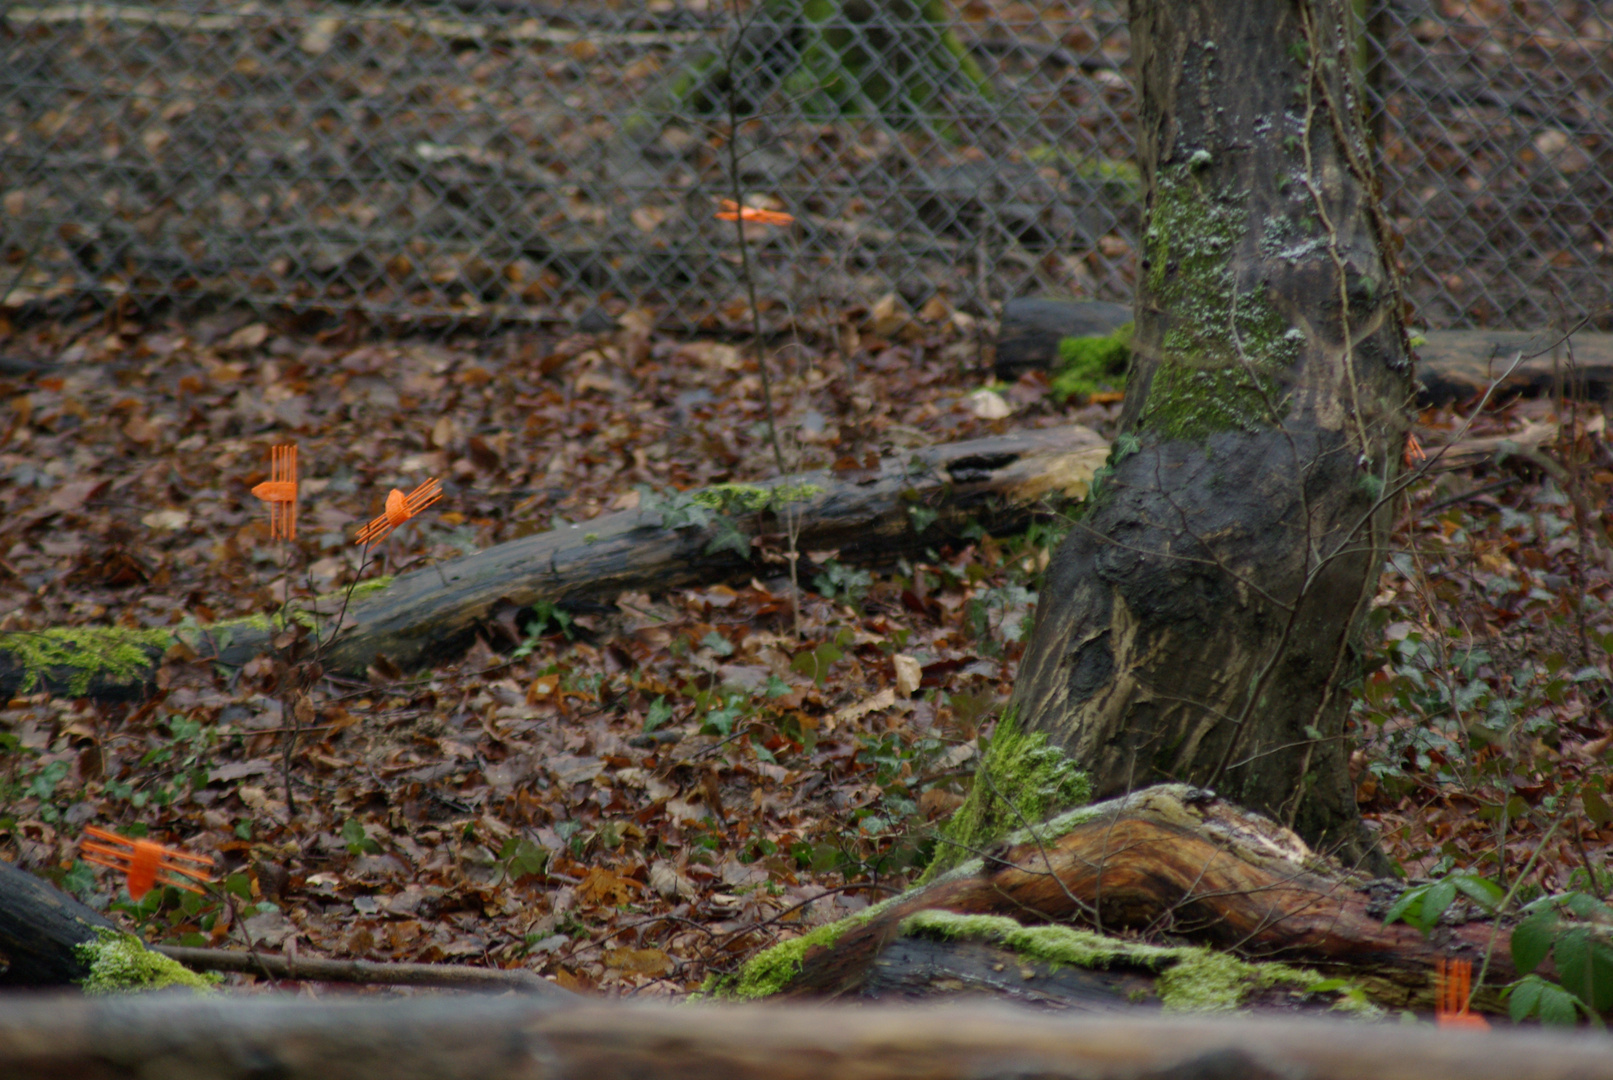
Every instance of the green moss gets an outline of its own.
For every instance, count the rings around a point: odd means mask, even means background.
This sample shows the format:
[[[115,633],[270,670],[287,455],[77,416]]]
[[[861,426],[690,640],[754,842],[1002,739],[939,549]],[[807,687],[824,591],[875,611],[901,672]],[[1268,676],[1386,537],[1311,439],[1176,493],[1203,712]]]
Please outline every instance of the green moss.
[[[352,588],[352,595],[356,598],[370,595],[382,591],[392,584],[395,579],[392,575],[383,575],[375,578],[359,582]]]
[[[1151,302],[1164,314],[1161,353],[1141,419],[1141,426],[1167,439],[1196,439],[1221,430],[1253,430],[1280,422],[1284,382],[1300,355],[1304,335],[1292,327],[1272,303],[1263,284],[1241,289],[1236,276],[1237,255],[1248,228],[1248,214],[1241,197],[1217,188],[1202,168],[1209,163],[1196,157],[1188,163],[1160,170],[1144,246]]]
[[[133,935],[97,927],[95,940],[80,943],[75,950],[78,957],[89,969],[89,974],[81,981],[84,992],[91,995],[162,990],[173,987],[186,987],[201,993],[213,992],[218,981],[217,977],[198,974],[162,954],[148,949]]]
[[[1000,720],[986,747],[969,794],[941,829],[935,858],[920,881],[928,881],[957,866],[1011,830],[1041,824],[1058,811],[1087,802],[1090,797],[1090,780],[1061,749],[1048,744],[1045,733],[1023,734],[1012,711]]]
[[[25,693],[32,692],[63,669],[69,671],[66,690],[72,696],[83,696],[97,676],[109,684],[124,685],[143,681],[150,673],[154,660],[161,656],[174,641],[166,630],[113,627],[54,628],[38,632],[19,631],[0,634],[0,648],[11,654],[25,673],[19,689]]]
[[[832,946],[849,930],[874,918],[894,903],[896,898],[891,898],[837,922],[818,927],[804,935],[775,945],[753,956],[737,974],[728,976],[710,976],[702,986],[697,996],[728,1000],[754,1000],[776,994],[800,973],[806,953],[812,948]]]
[[[808,483],[788,484],[766,487],[760,485],[737,483],[721,483],[688,493],[689,500],[723,514],[752,513],[777,510],[789,504],[808,500],[826,491],[822,486]]]
[[[1067,337],[1059,341],[1060,366],[1051,383],[1052,392],[1061,401],[1074,397],[1085,398],[1103,390],[1114,390],[1123,388],[1131,351],[1132,323],[1127,323],[1106,336]]]
[[[1254,963],[1204,948],[1158,946],[1124,941],[1064,926],[1025,926],[1004,916],[963,915],[942,911],[920,911],[902,922],[902,934],[982,941],[1002,946],[1027,959],[1054,965],[1102,969],[1120,963],[1157,972],[1156,988],[1166,1012],[1228,1011],[1238,1008],[1252,990],[1283,986],[1303,991],[1321,982],[1317,972],[1276,963]]]

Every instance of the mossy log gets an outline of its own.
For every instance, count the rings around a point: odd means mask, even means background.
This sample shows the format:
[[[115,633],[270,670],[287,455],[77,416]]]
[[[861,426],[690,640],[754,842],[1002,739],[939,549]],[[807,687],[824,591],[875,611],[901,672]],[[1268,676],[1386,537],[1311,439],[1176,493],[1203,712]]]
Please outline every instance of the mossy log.
[[[439,997],[362,1001],[152,996],[137,998],[15,998],[0,1000],[0,1074],[11,1080],[179,1076],[229,1080],[393,1080],[546,1080],[571,1077],[611,1080],[722,1078],[729,1080],[970,1080],[987,1077],[1043,1077],[1049,1080],[1135,1080],[1302,1077],[1314,1080],[1516,1080],[1520,1077],[1573,1077],[1579,1080],[1613,1080],[1613,1039],[1604,1034],[1571,1037],[1536,1030],[1478,1033],[1396,1024],[1372,1026],[1296,1018],[1067,1017],[989,1005],[939,1007],[679,1007],[593,1003],[556,1006],[529,998]]]
[[[1613,398],[1613,333],[1583,332],[1574,335],[1572,359],[1566,346],[1553,347],[1560,335],[1550,331],[1466,330],[1429,331],[1417,349],[1417,372],[1422,385],[1417,397],[1421,405],[1442,405],[1478,397],[1494,384],[1499,395],[1547,396],[1557,394],[1599,400]],[[1062,365],[1060,342],[1067,338],[1108,337],[1133,321],[1131,309],[1114,303],[1049,298],[1021,298],[1004,304],[996,340],[996,377],[1010,381],[1031,370],[1055,371]],[[1513,367],[1513,361],[1520,353],[1526,358]]]
[[[785,519],[798,524],[797,550],[836,550],[847,563],[882,563],[942,542],[973,523],[996,534],[1017,530],[1052,504],[1080,498],[1109,451],[1105,441],[1085,427],[1063,426],[919,449],[863,469],[811,472],[751,485],[722,485],[512,541],[455,560],[400,575],[383,588],[360,591],[348,606],[342,631],[323,655],[324,668],[361,676],[380,656],[403,669],[452,656],[503,611],[520,613],[544,602],[559,605],[609,599],[626,590],[652,591],[784,571]],[[181,632],[92,627],[0,634],[0,693],[50,692],[83,696],[134,697],[144,693],[161,658],[173,647],[233,667],[269,649],[277,630],[262,617]],[[328,634],[338,601],[320,606],[321,633]]]
[[[115,930],[114,925],[103,916],[42,879],[0,859],[0,988],[48,987],[74,985],[89,974],[89,964],[76,952],[79,945],[96,940],[97,930]]]
[[[1153,998],[1181,1010],[1282,1002],[1286,1008],[1324,978],[1345,978],[1355,991],[1343,1004],[1433,1010],[1433,973],[1438,957],[1468,958],[1477,973],[1491,953],[1475,1007],[1498,1007],[1495,987],[1516,977],[1506,948],[1491,949],[1495,926],[1486,920],[1441,927],[1430,938],[1403,924],[1384,925],[1381,914],[1400,890],[1393,882],[1367,882],[1311,851],[1294,833],[1201,790],[1168,784],[1060,815],[1043,825],[1021,829],[938,878],[849,919],[758,955],[739,974],[712,986],[717,995],[743,998],[928,997],[951,993],[986,994],[1085,1011]],[[1316,1008],[1338,1004],[1330,993],[1313,997]],[[1139,943],[1148,936],[1174,943],[1163,947]]]

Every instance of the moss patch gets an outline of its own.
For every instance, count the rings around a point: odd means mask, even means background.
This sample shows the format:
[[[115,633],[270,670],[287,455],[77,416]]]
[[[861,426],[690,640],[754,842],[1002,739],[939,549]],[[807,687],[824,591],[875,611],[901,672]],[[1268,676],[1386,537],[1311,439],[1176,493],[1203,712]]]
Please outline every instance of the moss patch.
[[[1303,991],[1322,981],[1316,972],[1275,963],[1250,963],[1224,953],[1193,947],[1168,947],[1128,942],[1064,926],[1025,926],[1004,916],[963,915],[942,911],[922,911],[904,920],[900,931],[906,935],[982,941],[1002,946],[1027,959],[1050,964],[1102,969],[1120,963],[1157,972],[1156,988],[1166,1011],[1183,1012],[1222,1011],[1237,1009],[1251,991],[1284,986]]]
[[[821,486],[808,483],[789,484],[767,487],[752,484],[722,483],[688,493],[689,500],[724,514],[751,513],[777,510],[788,504],[805,501],[823,493],[825,489]]]
[[[115,626],[56,628],[36,632],[18,631],[0,635],[0,647],[11,654],[25,673],[19,689],[25,693],[32,692],[46,682],[68,671],[66,691],[73,696],[83,696],[97,677],[110,684],[123,685],[144,681],[154,663],[174,641],[167,631],[156,629],[137,629]]]
[[[1049,744],[1045,733],[1022,734],[1012,711],[1002,718],[991,736],[968,796],[941,829],[934,860],[919,881],[926,882],[961,864],[1011,830],[1027,826],[1037,827],[1060,810],[1086,803],[1091,795],[1089,778],[1062,750]]]
[[[806,953],[812,948],[832,946],[848,931],[873,919],[899,899],[892,897],[839,921],[815,928],[806,934],[768,948],[751,958],[736,975],[709,977],[694,997],[724,1000],[754,1000],[776,994],[800,973]]]
[[[1124,387],[1131,349],[1132,324],[1126,323],[1107,336],[1067,337],[1059,341],[1060,367],[1051,380],[1052,393],[1061,401],[1073,398],[1086,398],[1097,392],[1118,390]]]
[[[219,979],[193,972],[176,961],[149,949],[134,935],[98,928],[96,940],[80,943],[75,950],[77,957],[89,967],[89,973],[82,981],[82,988],[87,995],[153,991],[176,987],[186,987],[201,993],[213,992]]]
[[[396,579],[390,575],[383,575],[378,577],[359,582],[353,587],[352,592],[353,598],[367,596],[385,589]],[[339,599],[341,594],[337,593],[329,597],[322,597],[321,600],[334,598]]]
[[[1195,439],[1222,430],[1254,430],[1275,425],[1281,418],[1284,379],[1299,358],[1304,336],[1275,309],[1264,286],[1239,288],[1235,262],[1250,223],[1242,197],[1218,187],[1199,169],[1197,155],[1187,163],[1159,170],[1154,205],[1144,241],[1149,291],[1164,321],[1160,361],[1149,388],[1140,426],[1167,439]]]

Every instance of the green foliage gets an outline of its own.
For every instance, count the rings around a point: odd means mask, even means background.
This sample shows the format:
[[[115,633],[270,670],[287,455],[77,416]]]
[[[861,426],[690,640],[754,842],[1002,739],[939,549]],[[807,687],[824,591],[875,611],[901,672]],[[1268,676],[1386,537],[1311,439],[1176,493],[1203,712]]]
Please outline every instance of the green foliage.
[[[1052,392],[1061,401],[1076,398],[1084,399],[1097,392],[1118,390],[1124,387],[1129,363],[1133,328],[1130,322],[1106,336],[1066,337],[1058,343],[1060,364],[1051,381]]]
[[[1580,1011],[1593,1018],[1613,1009],[1613,907],[1587,893],[1573,892],[1539,899],[1524,909],[1525,916],[1513,930],[1510,943],[1514,964],[1523,978],[1511,988],[1508,1006],[1515,1020],[1536,1016],[1546,1023],[1574,1023]],[[1549,958],[1555,966],[1561,986],[1553,985],[1535,972]]]
[[[381,849],[376,842],[369,838],[362,823],[355,818],[348,817],[343,825],[341,835],[349,854],[353,855],[378,853]]]
[[[858,606],[872,585],[872,575],[867,571],[844,565],[831,558],[824,563],[822,572],[814,576],[813,583],[814,589],[826,599],[842,602],[852,606]]]
[[[831,666],[845,655],[845,650],[852,642],[855,636],[849,628],[842,628],[833,638],[795,655],[790,666],[793,671],[811,678],[820,686],[824,684]]]
[[[1499,886],[1481,876],[1466,872],[1453,872],[1436,881],[1406,889],[1385,914],[1385,925],[1402,920],[1428,935],[1441,917],[1461,893],[1488,913],[1497,911],[1505,895]]]

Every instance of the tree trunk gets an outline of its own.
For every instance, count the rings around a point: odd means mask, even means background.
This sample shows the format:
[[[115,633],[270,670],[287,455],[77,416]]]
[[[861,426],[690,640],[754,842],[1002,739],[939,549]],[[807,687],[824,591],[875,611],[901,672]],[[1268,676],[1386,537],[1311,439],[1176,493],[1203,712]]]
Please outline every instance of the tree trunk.
[[[562,604],[612,599],[624,590],[656,590],[784,571],[785,530],[794,523],[798,551],[836,549],[847,563],[884,563],[942,541],[970,524],[998,533],[1022,528],[1050,501],[1080,499],[1108,446],[1088,428],[1071,425],[927,447],[888,458],[871,467],[803,473],[754,485],[727,485],[683,494],[665,504],[603,515],[591,521],[503,543],[463,558],[402,575],[382,589],[356,595],[345,613],[344,629],[321,657],[324,668],[361,676],[380,656],[405,669],[447,658],[505,612],[516,617],[540,603]],[[164,630],[76,629],[0,634],[0,696],[44,690],[77,696],[136,697],[144,693],[165,653],[176,641]],[[266,618],[205,627],[184,644],[192,653],[237,666],[270,649],[275,632]],[[320,605],[325,635],[340,604],[339,596]]]
[[[107,918],[39,878],[0,859],[0,987],[27,988],[72,985],[88,975],[88,966],[75,950],[78,945],[95,940],[97,929],[116,929]]]
[[[1389,238],[1377,206],[1351,78],[1353,66],[1340,0],[1135,0],[1131,38],[1142,87],[1140,153],[1149,213],[1136,304],[1133,367],[1109,476],[1096,485],[1089,509],[1052,561],[1025,659],[997,740],[1020,748],[1059,747],[1088,774],[1092,795],[1102,798],[1164,779],[1206,786],[1292,826],[1306,839],[1359,860],[1373,850],[1360,829],[1342,739],[1355,632],[1382,563],[1412,392],[1397,282],[1384,254]],[[1024,785],[1008,775],[1002,797],[976,798],[975,840],[1023,812]]]

